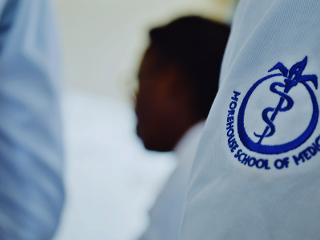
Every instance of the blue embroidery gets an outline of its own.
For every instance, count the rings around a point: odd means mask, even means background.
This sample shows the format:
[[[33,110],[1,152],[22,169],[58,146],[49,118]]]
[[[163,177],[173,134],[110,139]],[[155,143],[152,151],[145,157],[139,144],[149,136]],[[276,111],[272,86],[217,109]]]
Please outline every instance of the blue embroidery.
[[[287,152],[300,146],[311,136],[317,126],[319,115],[319,108],[317,100],[312,88],[309,86],[309,82],[313,84],[314,88],[318,89],[318,77],[315,75],[304,75],[303,72],[307,66],[308,58],[306,57],[301,61],[296,63],[289,69],[280,62],[270,69],[268,72],[280,71],[280,73],[271,74],[266,76],[254,83],[245,96],[239,109],[238,120],[238,132],[241,142],[250,150],[258,153],[267,154],[278,154]],[[274,121],[278,114],[291,110],[295,104],[289,94],[291,90],[299,84],[302,84],[307,91],[312,103],[312,108],[313,110],[310,122],[304,132],[296,138],[289,142],[277,145],[267,145],[263,144],[264,139],[273,136],[276,131],[276,127]],[[264,83],[266,81],[272,80],[277,77],[283,77],[283,82],[273,82],[270,86],[269,90],[273,93],[279,96],[279,103],[274,107],[267,107],[262,112],[262,118],[266,125],[265,130],[261,133],[254,132],[255,139],[251,139],[248,135],[244,125],[245,113],[249,99],[260,84]]]

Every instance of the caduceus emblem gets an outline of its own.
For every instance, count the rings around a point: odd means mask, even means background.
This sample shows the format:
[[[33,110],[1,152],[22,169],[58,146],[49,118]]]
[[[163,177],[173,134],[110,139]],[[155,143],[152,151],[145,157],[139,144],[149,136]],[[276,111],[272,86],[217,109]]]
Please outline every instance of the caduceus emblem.
[[[279,154],[296,148],[302,144],[311,136],[317,125],[319,114],[319,109],[316,97],[313,90],[318,88],[318,77],[313,74],[304,74],[309,59],[306,56],[303,60],[296,63],[291,68],[287,68],[283,63],[279,62],[268,71],[271,74],[257,81],[249,90],[245,96],[239,110],[238,119],[238,127],[239,137],[245,146],[253,151],[266,154]],[[294,106],[294,101],[290,95],[290,90],[291,90],[300,84],[303,85],[307,91],[309,96],[311,99],[313,112],[308,125],[304,132],[291,141],[276,145],[265,145],[264,140],[273,136],[277,130],[274,122],[277,116],[282,113],[291,110]],[[283,81],[276,81],[270,84],[269,90],[276,95],[279,99],[278,103],[274,106],[263,109],[261,116],[265,124],[265,128],[261,133],[257,132],[254,132],[255,139],[251,139],[247,133],[244,122],[245,111],[249,100],[252,94],[261,83],[273,79],[279,79],[280,76]]]

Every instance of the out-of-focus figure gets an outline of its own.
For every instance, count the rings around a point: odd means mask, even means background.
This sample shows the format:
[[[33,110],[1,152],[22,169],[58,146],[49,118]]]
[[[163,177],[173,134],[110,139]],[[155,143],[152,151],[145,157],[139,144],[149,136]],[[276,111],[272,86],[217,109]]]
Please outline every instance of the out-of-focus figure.
[[[26,240],[51,239],[58,225],[64,199],[64,193],[62,176],[63,168],[63,153],[61,135],[61,128],[59,104],[57,93],[57,81],[59,77],[59,61],[55,26],[49,0],[0,0],[0,239],[8,239],[12,240],[21,239]]]
[[[208,114],[218,89],[218,80],[222,58],[230,30],[229,26],[196,16],[180,18],[166,25],[150,30],[150,42],[142,61],[139,72],[139,87],[136,100],[137,128],[137,133],[147,149],[157,151],[175,151],[177,158],[177,167],[162,190],[150,212],[150,224],[140,240],[177,240],[182,217],[183,203],[186,193],[189,174],[198,143],[203,127],[203,122]]]

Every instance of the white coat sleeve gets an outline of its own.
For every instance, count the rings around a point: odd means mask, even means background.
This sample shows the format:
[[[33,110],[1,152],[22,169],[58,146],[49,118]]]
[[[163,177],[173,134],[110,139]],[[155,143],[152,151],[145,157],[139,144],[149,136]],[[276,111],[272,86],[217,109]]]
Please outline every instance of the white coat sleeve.
[[[320,74],[320,13],[320,2],[316,0],[241,0],[234,19],[231,33],[223,63],[220,88],[208,118],[192,171],[180,239],[185,240],[301,240],[312,240],[319,239],[320,233],[319,223],[320,215],[320,133],[319,116],[320,90],[318,85]]]
[[[22,239],[26,240],[51,239],[58,225],[64,199],[63,176],[63,155],[59,100],[58,96],[59,60],[56,32],[50,1],[46,0],[10,0],[0,1],[3,6],[0,17],[0,239]]]

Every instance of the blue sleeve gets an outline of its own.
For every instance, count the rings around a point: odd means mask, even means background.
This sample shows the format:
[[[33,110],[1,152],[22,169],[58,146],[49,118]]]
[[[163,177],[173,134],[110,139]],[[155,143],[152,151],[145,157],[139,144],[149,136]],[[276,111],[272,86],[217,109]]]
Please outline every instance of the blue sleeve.
[[[58,92],[59,68],[59,54],[53,17],[49,0],[7,0],[0,17],[0,239],[22,239],[26,240],[51,239],[58,225],[64,201],[63,176],[63,153]]]

